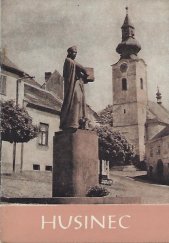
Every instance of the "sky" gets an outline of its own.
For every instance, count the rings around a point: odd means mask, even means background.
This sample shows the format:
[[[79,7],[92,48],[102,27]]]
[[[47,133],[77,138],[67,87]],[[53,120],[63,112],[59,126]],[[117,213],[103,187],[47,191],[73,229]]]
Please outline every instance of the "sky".
[[[156,101],[157,84],[162,94],[162,101],[164,106],[169,109],[169,15],[169,0],[65,0],[1,0],[2,15],[1,19],[2,39],[2,47],[6,48],[7,55],[16,65],[29,74],[35,77],[38,82],[44,83],[44,73],[56,70],[62,74],[64,60],[66,56],[68,46],[76,45],[78,49],[78,54],[76,60],[84,66],[93,67],[95,74],[95,82],[86,85],[86,98],[87,102],[94,110],[98,111],[104,108],[109,104],[112,104],[112,69],[111,65],[119,61],[119,56],[116,52],[116,47],[121,41],[121,29],[126,13],[125,7],[128,6],[130,18],[135,27],[135,38],[140,42],[142,49],[139,53],[139,57],[144,59],[147,65],[148,96],[150,100]]]

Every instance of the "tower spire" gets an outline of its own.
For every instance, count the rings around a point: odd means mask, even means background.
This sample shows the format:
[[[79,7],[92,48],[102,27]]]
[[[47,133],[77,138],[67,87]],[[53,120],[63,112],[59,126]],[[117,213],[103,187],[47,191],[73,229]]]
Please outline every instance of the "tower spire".
[[[125,10],[126,8],[126,16],[128,13],[128,6],[126,6]]]
[[[137,53],[141,50],[141,47],[139,43],[135,38],[135,28],[131,21],[129,17],[128,10],[128,6],[126,6],[126,14],[122,27],[121,26],[122,32],[122,42],[117,46],[116,50],[121,56],[121,58],[135,58],[137,57]]]

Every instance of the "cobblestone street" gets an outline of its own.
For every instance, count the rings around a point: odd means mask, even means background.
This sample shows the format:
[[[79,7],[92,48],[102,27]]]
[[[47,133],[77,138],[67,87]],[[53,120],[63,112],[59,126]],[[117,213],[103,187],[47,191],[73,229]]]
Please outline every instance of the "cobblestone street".
[[[152,184],[146,181],[138,181],[137,177],[145,174],[145,172],[139,171],[128,172],[118,171],[110,171],[110,177],[113,181],[113,184],[111,186],[107,186],[107,188],[110,192],[109,196],[114,197],[118,196],[121,197],[141,197],[141,202],[145,204],[165,204],[169,203],[169,186],[162,185]],[[23,172],[22,174],[18,174],[8,175],[2,177],[2,196],[9,197],[41,197],[43,198],[52,196],[52,173],[32,172]]]

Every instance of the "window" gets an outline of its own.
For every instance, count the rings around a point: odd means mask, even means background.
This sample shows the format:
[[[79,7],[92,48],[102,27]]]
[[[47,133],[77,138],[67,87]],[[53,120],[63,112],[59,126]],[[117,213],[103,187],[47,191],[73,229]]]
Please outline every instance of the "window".
[[[126,109],[124,109],[124,115],[126,113]]]
[[[45,170],[48,171],[52,171],[52,166],[47,165],[46,167],[45,165]]]
[[[124,78],[122,80],[122,90],[127,90],[127,80],[128,79]]]
[[[40,165],[38,164],[33,164],[33,170],[40,170]]]
[[[143,80],[144,79],[140,78],[140,88],[143,89]]]
[[[0,75],[0,94],[6,95],[6,76]]]
[[[150,148],[150,157],[153,157],[153,148]]]
[[[39,128],[39,145],[47,146],[48,144],[48,135],[49,125],[44,123],[40,123]]]
[[[156,154],[159,155],[160,155],[161,151],[160,145],[159,147],[158,145]]]

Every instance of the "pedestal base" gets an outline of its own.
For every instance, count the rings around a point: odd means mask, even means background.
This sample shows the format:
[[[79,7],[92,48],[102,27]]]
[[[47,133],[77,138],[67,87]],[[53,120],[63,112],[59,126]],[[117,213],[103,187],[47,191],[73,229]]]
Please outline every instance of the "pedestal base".
[[[95,132],[90,131],[86,130],[81,130],[79,129],[75,132],[68,132],[64,131],[55,133],[53,145],[53,180],[52,197],[84,197],[89,189],[89,188],[98,184],[98,168],[99,170],[98,162],[99,164],[98,155],[98,138]]]

